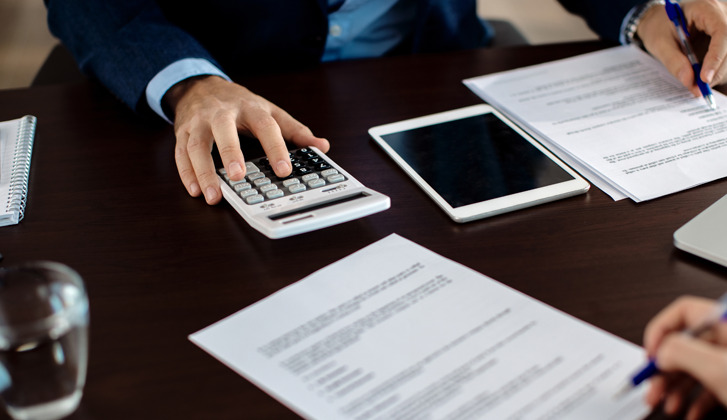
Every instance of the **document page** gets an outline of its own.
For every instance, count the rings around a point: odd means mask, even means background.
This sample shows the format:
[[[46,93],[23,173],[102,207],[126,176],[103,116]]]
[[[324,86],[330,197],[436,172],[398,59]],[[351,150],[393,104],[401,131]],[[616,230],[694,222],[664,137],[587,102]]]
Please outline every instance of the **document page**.
[[[8,206],[11,190],[11,170],[13,165],[15,142],[15,136],[18,131],[19,120],[13,120],[9,121],[4,121],[0,122],[0,220],[4,219],[11,216]],[[0,226],[7,224],[0,221]]]
[[[546,305],[399,236],[393,234],[190,336],[190,340],[304,417],[314,419],[639,419],[650,413],[643,401],[643,387],[620,398],[614,396],[645,360],[642,349]]]
[[[657,61],[645,52],[633,46],[612,48],[563,60],[465,80],[465,84],[481,97],[517,122],[558,156],[615,199],[629,197],[638,202],[653,199],[727,176],[727,97],[715,91],[716,111],[709,108],[704,98],[696,98]]]

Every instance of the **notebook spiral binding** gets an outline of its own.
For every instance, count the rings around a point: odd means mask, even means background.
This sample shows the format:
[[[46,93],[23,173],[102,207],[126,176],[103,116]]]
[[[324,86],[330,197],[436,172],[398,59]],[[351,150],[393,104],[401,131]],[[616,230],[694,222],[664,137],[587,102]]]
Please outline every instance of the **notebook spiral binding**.
[[[18,213],[18,221],[23,218],[27,196],[29,175],[34,136],[36,127],[36,117],[29,115],[25,115],[22,119],[18,129],[17,137],[18,141],[15,149],[13,155],[10,183],[10,192],[6,209]]]

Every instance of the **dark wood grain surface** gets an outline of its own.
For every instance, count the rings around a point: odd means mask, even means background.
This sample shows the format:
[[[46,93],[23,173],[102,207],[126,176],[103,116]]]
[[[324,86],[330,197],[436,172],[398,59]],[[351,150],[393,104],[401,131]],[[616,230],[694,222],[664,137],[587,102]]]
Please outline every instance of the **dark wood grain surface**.
[[[55,260],[77,269],[86,281],[91,306],[89,376],[83,400],[73,419],[230,419],[297,418],[295,414],[187,340],[188,335],[391,233],[396,233],[609,332],[640,345],[644,325],[659,310],[682,293],[717,297],[727,290],[727,269],[676,250],[672,244],[672,232],[727,192],[727,181],[722,180],[638,205],[630,200],[614,201],[594,187],[586,195],[466,224],[454,224],[368,137],[368,127],[482,102],[460,82],[465,78],[582,53],[608,45],[592,42],[332,63],[301,72],[238,79],[254,91],[276,103],[333,143],[329,155],[366,185],[392,197],[390,210],[331,228],[281,240],[270,240],[246,225],[227,204],[208,207],[203,200],[190,198],[178,178],[173,156],[174,138],[171,126],[143,120],[132,114],[101,88],[91,83],[0,91],[0,121],[33,113],[38,119],[25,220],[18,225],[0,228],[0,249],[6,266],[32,260]]]

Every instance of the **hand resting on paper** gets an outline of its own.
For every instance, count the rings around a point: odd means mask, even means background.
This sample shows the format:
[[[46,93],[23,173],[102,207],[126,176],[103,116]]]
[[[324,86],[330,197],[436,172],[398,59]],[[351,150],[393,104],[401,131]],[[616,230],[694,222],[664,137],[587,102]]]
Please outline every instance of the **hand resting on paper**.
[[[687,420],[700,419],[719,404],[727,405],[727,323],[721,323],[716,325],[702,337],[694,338],[678,332],[688,328],[694,328],[706,319],[714,310],[716,302],[708,299],[692,297],[683,297],[668,306],[653,318],[647,326],[644,337],[644,345],[650,358],[654,358],[662,374],[653,377],[646,398],[647,403],[653,407],[661,403],[665,412],[673,416],[688,407]],[[702,388],[695,399],[688,399],[692,392],[700,383]]]
[[[689,31],[695,52],[702,63],[701,79],[706,83],[713,86],[727,82],[727,12],[727,3],[717,0],[694,0],[680,3],[689,24]],[[662,62],[669,71],[696,96],[701,95],[694,78],[694,73],[689,61],[683,52],[674,25],[669,19],[663,6],[657,5],[650,8],[644,15],[637,29],[637,34],[644,46],[651,54]]]
[[[284,139],[288,140],[300,147],[314,146],[327,153],[330,143],[325,139],[314,136],[309,128],[275,105],[242,86],[215,76],[204,76],[185,80],[169,89],[164,99],[174,113],[174,127],[176,138],[175,159],[180,177],[189,194],[194,197],[203,194],[208,204],[217,204],[222,197],[211,153],[213,142],[217,145],[223,164],[232,180],[241,180],[245,174],[244,158],[240,147],[239,132],[251,135],[259,140],[278,176],[287,176],[293,171]]]

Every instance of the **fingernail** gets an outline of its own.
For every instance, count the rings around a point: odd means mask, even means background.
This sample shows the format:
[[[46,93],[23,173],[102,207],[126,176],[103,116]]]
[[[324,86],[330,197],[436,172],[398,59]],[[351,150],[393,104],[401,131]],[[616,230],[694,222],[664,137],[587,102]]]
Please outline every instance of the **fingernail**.
[[[327,152],[330,148],[330,141],[327,139],[325,138],[321,139],[325,142],[324,145],[326,146],[324,146],[326,150],[322,150],[325,152]]]
[[[238,179],[242,176],[243,172],[242,166],[237,162],[232,162],[234,163],[231,163],[229,168],[230,170],[229,176],[232,178]]]
[[[208,187],[205,193],[205,198],[207,202],[210,202],[216,199],[217,194],[215,189],[211,187]]]
[[[190,193],[191,195],[196,197],[197,196],[201,193],[201,190],[198,184],[196,183],[192,183],[190,186]]]
[[[708,70],[706,73],[705,78],[703,81],[708,84],[711,84],[715,74],[715,71],[713,70]]]
[[[686,69],[682,69],[682,70],[678,72],[677,77],[682,83],[686,83],[685,82],[688,77],[688,72]]]
[[[283,160],[284,161],[279,161],[276,166],[276,173],[281,174],[286,174],[291,171],[290,170],[290,166],[288,162]]]

